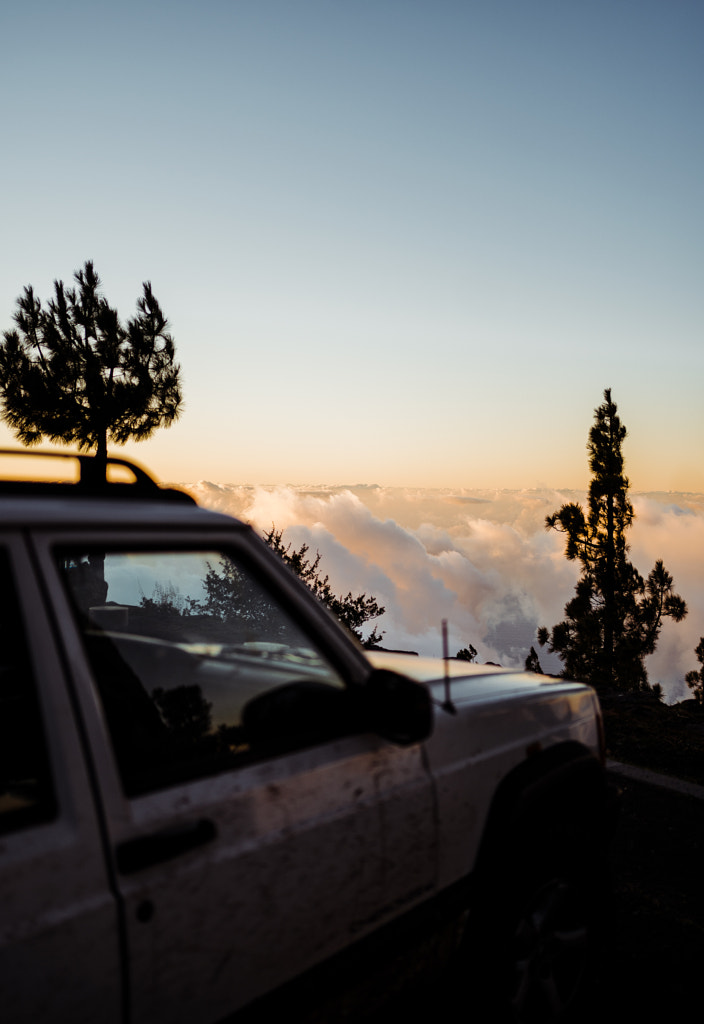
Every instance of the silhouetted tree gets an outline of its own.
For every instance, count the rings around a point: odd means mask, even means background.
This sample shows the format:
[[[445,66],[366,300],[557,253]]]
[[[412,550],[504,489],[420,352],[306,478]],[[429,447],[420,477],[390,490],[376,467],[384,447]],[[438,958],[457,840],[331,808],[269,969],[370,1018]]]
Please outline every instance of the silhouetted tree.
[[[525,671],[535,673],[542,674],[542,670],[537,653],[532,645],[529,654],[525,660]]]
[[[299,635],[296,627],[276,611],[277,607],[263,587],[245,571],[236,565],[231,559],[222,557],[216,568],[208,562],[208,570],[204,579],[205,599],[200,602],[192,602],[188,614],[207,615],[211,623],[218,622],[226,625],[230,642],[244,642],[249,639],[264,639],[278,643],[292,642],[290,637]]]
[[[645,581],[627,558],[626,532],[633,522],[634,512],[628,497],[628,481],[624,474],[622,445],[627,433],[617,414],[617,408],[608,389],[604,393],[604,402],[596,409],[587,447],[592,478],[589,489],[587,513],[578,503],[566,504],[546,519],[546,527],[566,534],[566,558],[581,562],[581,576],[577,583],[575,597],[565,606],[565,619],[549,632],[544,626],[538,632],[538,641],[562,658],[564,675],[584,679],[597,686],[614,686],[624,689],[649,689],[644,659],[655,650],[664,617],[680,622],[686,614],[686,604],[673,590],[673,579],[659,559]]]
[[[471,663],[475,662],[478,652],[476,648],[470,643],[469,643],[467,648],[464,648],[458,651],[456,655],[456,659],[466,661]]]
[[[704,638],[703,636],[695,649],[695,653],[700,664],[700,669],[691,671],[686,673],[685,680],[689,688],[692,689],[694,698],[700,704],[704,705]]]
[[[17,300],[16,329],[4,332],[0,348],[0,398],[3,404],[2,416],[23,444],[32,445],[46,437],[52,441],[77,445],[81,451],[95,451],[103,478],[108,441],[118,445],[148,438],[159,426],[168,426],[178,417],[182,404],[179,366],[174,361],[174,342],[167,329],[168,325],[149,283],[145,281],[135,316],[123,325],[100,291],[101,283],[90,260],[74,276],[76,288],[66,288],[61,280],[54,281],[54,297],[43,307],[30,284]]]
[[[319,567],[321,558],[319,551],[312,559],[308,557],[309,546],[303,543],[300,548],[291,550],[291,544],[285,545],[282,540],[283,531],[272,527],[264,536],[264,540],[306,584],[317,598],[332,611],[366,648],[371,649],[379,646],[384,632],[378,633],[375,625],[370,634],[365,638],[361,628],[368,622],[383,615],[385,610],[373,596],[367,597],[365,593],[353,596],[350,591],[345,597],[338,597],[332,591],[328,575],[323,576]]]

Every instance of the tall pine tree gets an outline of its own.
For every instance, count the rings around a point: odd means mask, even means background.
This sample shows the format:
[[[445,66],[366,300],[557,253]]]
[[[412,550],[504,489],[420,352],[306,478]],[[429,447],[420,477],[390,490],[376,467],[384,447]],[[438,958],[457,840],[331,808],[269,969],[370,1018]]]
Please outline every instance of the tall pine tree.
[[[699,643],[695,649],[695,653],[700,664],[700,668],[686,673],[685,680],[687,684],[693,691],[694,698],[699,704],[704,705],[704,637],[701,637]]]
[[[60,281],[54,281],[54,297],[43,307],[30,285],[18,299],[14,319],[17,329],[4,332],[0,348],[0,396],[3,406],[2,416],[23,444],[32,445],[46,437],[52,441],[76,445],[82,450],[95,452],[103,480],[108,441],[118,445],[147,438],[160,426],[168,426],[178,417],[181,407],[180,367],[175,363],[174,345],[166,320],[148,282],[144,283],[136,315],[124,325],[100,291],[101,282],[90,260],[74,276],[76,287],[68,288]]]
[[[609,389],[605,389],[603,404],[596,409],[587,447],[592,478],[589,489],[587,513],[578,503],[566,504],[546,519],[546,528],[564,533],[566,537],[566,558],[581,562],[581,575],[577,583],[575,595],[565,608],[565,618],[550,631],[543,626],[538,632],[539,643],[561,657],[564,675],[585,680],[598,687],[612,686],[623,689],[649,689],[644,658],[655,650],[664,617],[680,622],[687,613],[686,603],[673,592],[673,579],[659,559],[645,581],[627,557],[626,533],[635,517],[628,495],[629,482],[625,476],[622,448],[627,432],[620,420]]]

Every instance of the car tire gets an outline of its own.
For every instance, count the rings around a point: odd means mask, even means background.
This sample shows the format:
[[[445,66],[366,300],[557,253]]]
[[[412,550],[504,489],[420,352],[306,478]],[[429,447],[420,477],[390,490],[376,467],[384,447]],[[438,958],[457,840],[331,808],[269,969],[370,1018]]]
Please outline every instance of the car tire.
[[[578,1019],[591,973],[594,937],[603,901],[603,872],[592,863],[586,861],[578,844],[561,835],[535,844],[517,840],[509,845],[513,855],[501,858],[489,875],[478,880],[477,899],[468,919],[456,978],[465,993],[476,994],[482,1007],[478,1019],[515,1024],[560,1024]]]
[[[590,966],[590,921],[583,892],[568,879],[556,873],[552,877],[538,880],[516,907],[515,913],[508,918],[509,925],[500,951],[502,976],[499,989],[508,1019],[525,1024],[536,1022],[559,1022],[568,1019],[580,1004]]]

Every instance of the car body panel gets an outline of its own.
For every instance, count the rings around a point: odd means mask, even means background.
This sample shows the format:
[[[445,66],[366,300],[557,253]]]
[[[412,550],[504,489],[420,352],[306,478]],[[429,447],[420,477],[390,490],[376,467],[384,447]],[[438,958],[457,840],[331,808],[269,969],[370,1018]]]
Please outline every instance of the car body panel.
[[[581,684],[548,677],[456,661],[372,653],[369,660],[377,667],[393,668],[427,684],[430,688],[436,710],[434,730],[426,745],[428,764],[436,789],[438,824],[438,888],[445,888],[471,872],[475,864],[492,800],[500,781],[526,759],[560,742],[577,741],[596,756],[600,753],[597,720],[598,702],[594,691]],[[449,695],[451,708],[442,709]]]
[[[1,542],[10,549],[20,605],[22,609],[45,729],[56,800],[54,819],[0,837],[0,891],[2,898],[0,921],[0,989],[3,1021],[67,1020],[91,1024],[99,1007],[105,1024],[122,1020],[123,989],[117,904],[112,893],[94,792],[87,774],[81,741],[64,681],[62,661],[55,645],[22,536],[5,531]]]
[[[429,780],[416,751],[395,749],[371,736],[352,737],[134,800],[129,810],[130,823],[110,835],[115,850],[128,839],[205,820],[214,824],[215,839],[176,858],[118,878],[125,909],[132,988],[132,1019],[136,1022],[214,1020],[282,984],[345,947],[417,896],[418,885],[433,886],[435,865]],[[404,853],[413,839],[418,843],[411,868]],[[154,909],[146,924],[141,919],[145,903]],[[406,867],[396,875],[390,868],[395,861]]]

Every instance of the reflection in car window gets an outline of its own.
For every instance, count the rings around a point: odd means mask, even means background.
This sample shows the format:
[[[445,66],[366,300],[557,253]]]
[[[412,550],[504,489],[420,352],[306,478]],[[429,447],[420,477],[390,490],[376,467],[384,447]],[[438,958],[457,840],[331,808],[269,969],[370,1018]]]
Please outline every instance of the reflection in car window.
[[[11,573],[7,552],[0,548],[0,832],[6,832],[51,819],[56,812],[44,734],[20,608]]]
[[[62,551],[59,562],[75,607],[91,667],[108,722],[125,791],[133,795],[186,779],[215,773],[260,757],[304,746],[320,738],[320,723],[312,730],[301,717],[307,700],[314,716],[320,713],[322,693],[334,733],[342,731],[344,689],[341,679],[283,607],[247,568],[220,552],[166,551],[94,551]],[[267,735],[267,721],[274,707],[279,717]]]

